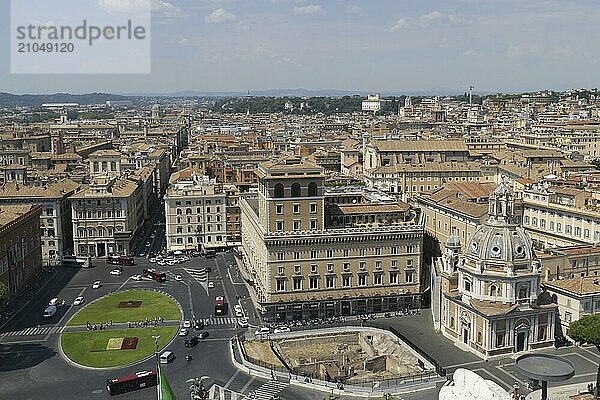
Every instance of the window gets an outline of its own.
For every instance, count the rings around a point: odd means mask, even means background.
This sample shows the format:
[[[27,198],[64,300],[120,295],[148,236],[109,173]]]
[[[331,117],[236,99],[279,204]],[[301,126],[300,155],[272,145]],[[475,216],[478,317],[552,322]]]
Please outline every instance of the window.
[[[294,267],[294,273],[297,274],[301,274],[301,266],[297,265],[295,266]]]
[[[293,223],[293,230],[296,231],[300,230],[300,228],[301,224],[300,226],[301,221],[297,220],[294,220]]]
[[[333,272],[334,268],[333,264],[329,263],[328,265],[327,263],[327,272],[329,273]]]
[[[363,271],[366,270],[366,262],[361,261],[359,264],[359,270]]]
[[[398,273],[396,272],[390,272],[389,275],[389,280],[390,284],[397,284],[398,282]]]
[[[343,271],[347,271],[346,272],[350,270],[350,263],[345,262],[344,264],[343,262]]]
[[[319,278],[317,277],[310,277],[309,280],[309,288],[312,289],[318,289],[319,287]]]
[[[317,228],[317,220],[310,220],[310,229],[312,230],[316,230]]]
[[[283,231],[284,229],[284,222],[282,221],[276,221],[276,230],[279,231]]]
[[[570,225],[565,225],[565,234],[572,234],[572,226]]]
[[[562,232],[562,225],[561,223],[557,223],[556,226],[557,233],[558,232]]]
[[[310,182],[308,185],[308,196],[313,197],[317,196],[318,194],[318,187],[316,183],[314,182]]]
[[[344,249],[343,252],[343,256],[345,257],[349,257],[349,249]]]
[[[364,248],[360,248],[359,251],[359,256],[364,257],[366,252]]]
[[[382,262],[380,261],[376,261],[375,264],[375,269],[376,269],[380,270],[382,267]]]
[[[343,275],[342,278],[342,287],[350,287],[351,285],[351,275]]]
[[[326,279],[326,288],[334,288],[335,286],[335,276],[327,276]]]
[[[300,212],[300,204],[293,204],[293,213],[295,214],[299,214]]]
[[[300,277],[294,277],[293,280],[293,289],[296,290],[302,290],[302,278]]]
[[[413,283],[413,272],[411,271],[405,271],[405,282],[408,283]],[[467,290],[466,288],[465,290]]]
[[[284,196],[284,188],[283,184],[279,183],[277,183],[274,188],[274,197],[277,198],[283,198]]]
[[[277,266],[277,274],[279,275],[283,275],[284,273],[284,268],[283,266],[279,266],[278,268]]]
[[[311,203],[310,206],[310,213],[313,213],[311,214],[317,213],[317,204],[313,203]]]
[[[565,311],[565,322],[566,324],[570,324],[570,323],[572,319],[572,313],[568,311]]]
[[[367,284],[367,278],[366,274],[359,274],[358,277],[358,286],[366,286]]]
[[[281,215],[283,214],[283,207],[285,207],[281,204],[276,204],[276,214]]]
[[[327,258],[332,258],[333,256],[333,250],[331,249],[327,249]]]
[[[397,260],[391,260],[391,263],[390,268],[395,269],[397,269]]]
[[[315,264],[311,264],[311,273],[317,273],[317,265]]]
[[[374,276],[374,285],[382,285],[383,283],[383,274],[381,273],[375,273]],[[412,280],[412,277],[411,278]]]
[[[285,291],[285,280],[283,279],[278,279],[277,282],[277,289],[275,289],[279,292]]]
[[[379,256],[380,254],[381,256],[381,249],[380,247],[376,247],[375,250],[375,255]]]
[[[406,251],[408,252],[406,253],[413,253],[413,245],[407,245]]]
[[[299,183],[293,183],[291,186],[291,197],[301,197],[301,187]]]
[[[318,256],[317,250],[312,249],[310,253],[311,259],[316,259]]]
[[[294,260],[299,260],[300,258],[300,252],[298,251],[294,251]]]
[[[392,246],[390,250],[390,254],[395,255],[397,254],[397,250],[398,250],[396,246]]]
[[[464,280],[464,290],[468,292],[472,291],[471,290],[471,282],[468,280]]]

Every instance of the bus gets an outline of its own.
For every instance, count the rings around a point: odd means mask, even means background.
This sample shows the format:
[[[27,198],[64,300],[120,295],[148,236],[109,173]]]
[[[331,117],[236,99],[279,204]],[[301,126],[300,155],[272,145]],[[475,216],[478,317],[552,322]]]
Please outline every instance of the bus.
[[[145,371],[137,372],[136,374],[107,380],[107,389],[110,395],[116,395],[158,385],[158,377],[157,370],[152,370],[150,371]]]
[[[78,257],[71,255],[66,255],[61,258],[61,265],[65,267],[80,267],[87,268],[92,267],[91,258],[92,257]]]
[[[134,265],[134,258],[132,257],[121,255],[111,255],[106,258],[106,262],[109,264],[114,265],[126,266],[130,266]]]
[[[153,268],[145,268],[147,269],[143,269],[143,276],[151,279],[157,282],[162,282],[166,281],[166,274],[157,270]]]
[[[222,296],[217,296],[215,299],[215,315],[226,315],[227,313],[227,306]]]

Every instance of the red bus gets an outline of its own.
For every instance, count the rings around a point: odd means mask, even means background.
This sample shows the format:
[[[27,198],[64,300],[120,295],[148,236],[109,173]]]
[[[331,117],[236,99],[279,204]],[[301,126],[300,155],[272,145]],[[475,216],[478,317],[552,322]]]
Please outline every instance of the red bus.
[[[166,281],[166,274],[157,270],[153,268],[146,268],[148,269],[143,269],[143,276],[151,279],[157,282],[162,282]]]
[[[126,266],[130,266],[134,265],[134,259],[135,258],[122,255],[111,255],[106,258],[106,261],[108,264]]]
[[[156,370],[152,370],[150,371],[145,371],[137,372],[136,374],[107,380],[107,389],[110,395],[116,395],[158,385],[158,375]]]
[[[215,299],[215,315],[226,315],[227,313],[227,306],[222,296],[217,296]]]

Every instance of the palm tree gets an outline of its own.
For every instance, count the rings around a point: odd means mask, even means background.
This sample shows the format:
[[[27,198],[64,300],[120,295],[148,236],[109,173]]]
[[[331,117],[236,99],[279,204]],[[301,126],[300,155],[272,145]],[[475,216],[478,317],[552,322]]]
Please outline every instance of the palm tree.
[[[189,388],[190,392],[191,400],[204,400],[208,399],[209,391],[204,385],[202,381],[210,378],[207,376],[203,376],[198,378],[192,378],[187,380],[186,383],[190,384]]]

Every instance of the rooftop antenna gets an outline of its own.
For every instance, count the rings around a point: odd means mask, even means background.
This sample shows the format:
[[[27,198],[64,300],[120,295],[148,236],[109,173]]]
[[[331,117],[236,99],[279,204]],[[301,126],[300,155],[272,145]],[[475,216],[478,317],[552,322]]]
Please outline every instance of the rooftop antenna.
[[[473,84],[472,86],[471,84],[469,87],[469,103],[471,106],[472,102],[472,92],[474,88]]]

